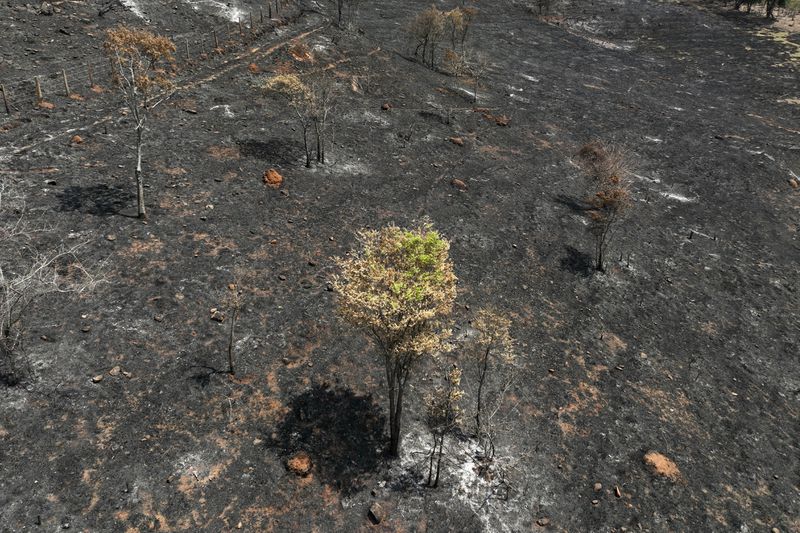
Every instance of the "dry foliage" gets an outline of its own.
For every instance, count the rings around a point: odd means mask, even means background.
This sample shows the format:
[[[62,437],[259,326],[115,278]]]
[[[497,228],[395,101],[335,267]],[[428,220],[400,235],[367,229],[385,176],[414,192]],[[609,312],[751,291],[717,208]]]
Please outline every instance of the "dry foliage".
[[[132,29],[125,26],[119,26],[113,29],[107,30],[104,50],[111,63],[115,83],[123,85],[126,91],[134,89],[143,97],[151,97],[159,92],[171,89],[175,60],[173,56],[175,45],[169,38],[157,35],[145,30]]]
[[[436,48],[444,37],[445,33],[445,27],[447,20],[446,14],[432,6],[417,15],[412,21],[408,29],[409,34],[414,44],[414,56],[417,57],[421,56],[422,62],[433,68],[435,64],[436,55],[435,57]]]
[[[421,57],[423,63],[432,68],[436,67],[436,49],[445,38],[449,38],[450,48],[445,50],[444,59],[446,67],[457,75],[464,68],[465,62],[462,56],[467,52],[466,45],[467,36],[472,23],[478,11],[474,8],[468,7],[458,7],[448,11],[440,11],[434,5],[418,14],[409,25],[408,31],[413,43],[415,57]]]
[[[450,333],[445,323],[451,313],[456,293],[456,278],[449,257],[449,242],[438,234],[428,223],[412,229],[405,229],[392,225],[379,230],[366,230],[359,233],[360,247],[345,257],[336,260],[340,273],[333,281],[334,288],[339,295],[338,312],[346,321],[367,331],[377,343],[384,361],[390,400],[391,453],[397,455],[399,448],[403,393],[412,370],[421,357],[441,352]]]

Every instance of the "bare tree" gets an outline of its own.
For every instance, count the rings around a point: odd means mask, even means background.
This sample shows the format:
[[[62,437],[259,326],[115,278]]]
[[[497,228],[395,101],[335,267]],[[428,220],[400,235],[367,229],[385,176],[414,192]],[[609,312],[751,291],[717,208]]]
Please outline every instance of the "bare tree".
[[[107,31],[104,49],[111,63],[114,82],[120,90],[134,122],[137,160],[135,171],[137,194],[138,216],[146,219],[146,211],[144,199],[144,181],[142,175],[142,161],[143,135],[146,128],[146,122],[152,110],[168,97],[173,86],[172,82],[175,46],[170,39],[156,35],[146,30],[131,29],[125,26],[120,26]]]
[[[595,269],[601,272],[605,272],[605,259],[607,248],[612,238],[614,230],[632,205],[630,187],[627,178],[629,172],[627,158],[619,148],[594,141],[583,146],[577,155],[588,176],[589,197],[587,201],[590,207],[587,211],[589,218],[589,230],[595,240]]]
[[[464,54],[464,62],[465,66],[464,73],[472,79],[474,91],[473,94],[473,103],[477,102],[481,85],[489,70],[490,64],[486,55],[480,52],[470,52]]]
[[[427,483],[429,487],[437,487],[439,482],[445,441],[446,436],[454,431],[460,423],[462,413],[459,403],[463,396],[463,392],[460,387],[461,377],[461,370],[454,364],[445,377],[445,384],[437,388],[426,397],[426,423],[433,438],[432,447],[429,458],[429,469]]]
[[[22,351],[25,331],[25,321],[38,301],[47,294],[72,292],[79,293],[92,289],[97,281],[78,260],[77,253],[82,244],[69,247],[63,246],[44,252],[37,249],[35,237],[48,231],[44,228],[32,226],[28,221],[24,198],[16,193],[5,183],[0,183],[0,382],[10,385],[17,385],[31,375],[31,370],[27,359]]]
[[[411,373],[423,356],[433,355],[442,350],[450,332],[444,325],[451,313],[456,293],[456,278],[449,257],[449,242],[426,224],[412,229],[389,226],[379,230],[364,230],[359,235],[361,246],[347,256],[336,260],[340,273],[333,281],[333,286],[339,297],[338,312],[345,320],[367,331],[379,347],[383,360],[389,396],[390,453],[395,456],[399,454],[403,400]]]

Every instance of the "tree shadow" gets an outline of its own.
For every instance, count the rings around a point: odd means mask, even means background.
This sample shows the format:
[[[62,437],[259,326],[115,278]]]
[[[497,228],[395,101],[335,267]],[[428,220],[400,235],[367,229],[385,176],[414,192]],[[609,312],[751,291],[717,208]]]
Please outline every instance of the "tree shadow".
[[[386,420],[379,407],[370,396],[358,396],[348,389],[338,387],[333,389],[326,384],[316,386],[292,399],[289,406],[289,412],[279,426],[276,437],[271,445],[286,457],[304,450],[310,457],[315,470],[321,481],[335,487],[343,493],[350,494],[363,488],[362,476],[377,470],[382,462],[384,438],[383,431]]]
[[[571,197],[566,195],[560,194],[555,197],[554,201],[568,208],[574,212],[579,213],[584,213],[592,209],[592,206],[586,202],[582,200]]]
[[[284,165],[288,165],[294,163],[304,156],[305,152],[301,144],[296,142],[279,139],[269,139],[265,141],[249,140],[241,140],[237,142],[241,155],[245,157],[252,157],[261,160],[265,160],[275,164]]]
[[[56,195],[59,201],[59,211],[78,211],[97,216],[109,216],[119,214],[121,208],[131,203],[134,199],[131,193],[116,187],[110,187],[104,184],[85,187],[73,186],[65,188],[63,192]]]
[[[565,248],[567,255],[561,259],[560,264],[562,270],[585,277],[591,276],[594,270],[594,262],[592,256],[580,251],[573,247],[567,245]]]

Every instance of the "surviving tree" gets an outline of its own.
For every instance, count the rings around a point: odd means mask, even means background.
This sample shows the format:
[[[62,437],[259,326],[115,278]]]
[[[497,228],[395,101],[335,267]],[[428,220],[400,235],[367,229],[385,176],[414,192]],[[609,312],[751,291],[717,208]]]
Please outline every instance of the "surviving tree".
[[[459,403],[463,396],[463,391],[460,387],[461,377],[461,370],[454,364],[445,377],[445,384],[436,388],[433,392],[426,396],[426,423],[433,437],[433,441],[429,459],[429,468],[427,482],[428,487],[437,487],[439,482],[443,455],[445,438],[457,428],[461,420],[462,413]]]
[[[311,167],[312,155],[316,153],[316,162],[325,164],[327,135],[331,124],[335,108],[336,96],[336,87],[332,79],[325,71],[308,75],[306,81],[302,80],[299,75],[291,73],[287,74],[278,74],[267,79],[262,88],[269,93],[274,93],[284,97],[289,106],[293,110],[302,134],[307,167]],[[315,151],[310,141],[310,135],[315,142],[316,147]]]
[[[589,230],[595,240],[595,269],[604,273],[606,252],[613,235],[613,231],[632,205],[630,190],[627,178],[627,161],[622,151],[615,147],[609,147],[597,141],[586,144],[578,153],[579,159],[589,178],[588,182],[590,195],[588,199]]]
[[[333,287],[339,296],[338,309],[341,316],[348,322],[365,330],[377,344],[384,363],[389,399],[390,453],[395,456],[399,455],[403,401],[411,373],[423,356],[432,355],[442,350],[450,334],[445,322],[451,314],[456,293],[456,278],[449,256],[449,242],[427,223],[412,229],[405,229],[392,225],[379,230],[365,230],[359,233],[360,247],[336,262],[341,273],[333,279]]]
[[[136,147],[137,161],[135,171],[137,194],[138,216],[146,219],[146,211],[144,199],[144,181],[142,175],[142,161],[143,135],[146,128],[146,122],[152,110],[168,97],[173,86],[174,60],[175,45],[169,38],[156,35],[146,30],[131,29],[125,26],[119,26],[107,31],[104,50],[111,63],[113,80],[121,93],[132,117],[136,136]]]
[[[515,360],[514,341],[510,334],[511,320],[503,316],[495,309],[481,309],[472,323],[476,333],[471,346],[467,347],[466,354],[467,365],[475,385],[475,433],[489,456],[493,450],[492,435],[486,420],[487,405],[491,404],[489,413],[496,412],[497,404],[501,402],[504,390],[513,378],[513,364]],[[491,392],[487,390],[490,384],[496,385]]]
[[[87,291],[94,287],[96,280],[78,261],[77,254],[81,246],[63,247],[42,251],[37,247],[33,237],[42,233],[42,228],[32,226],[27,220],[24,198],[13,191],[7,184],[0,182],[0,383],[13,386],[19,384],[31,375],[32,371],[23,352],[25,322],[37,301],[49,294],[70,292],[75,293]]]

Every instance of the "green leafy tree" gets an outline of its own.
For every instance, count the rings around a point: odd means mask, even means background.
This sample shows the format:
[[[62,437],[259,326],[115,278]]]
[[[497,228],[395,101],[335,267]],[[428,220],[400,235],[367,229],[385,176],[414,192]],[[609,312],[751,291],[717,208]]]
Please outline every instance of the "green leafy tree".
[[[396,457],[399,453],[404,395],[412,372],[422,357],[440,352],[450,335],[445,323],[451,314],[456,293],[456,278],[449,256],[449,242],[427,224],[411,229],[405,229],[392,225],[379,230],[366,230],[359,233],[360,246],[345,257],[335,260],[340,271],[333,281],[333,286],[338,295],[338,310],[343,319],[367,332],[377,344],[384,363],[389,399],[390,453]]]

